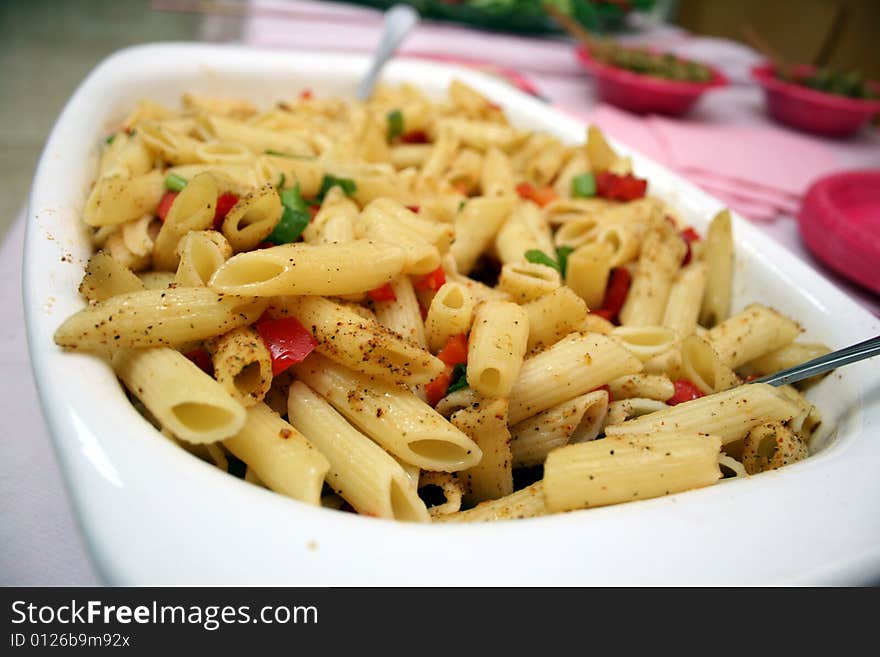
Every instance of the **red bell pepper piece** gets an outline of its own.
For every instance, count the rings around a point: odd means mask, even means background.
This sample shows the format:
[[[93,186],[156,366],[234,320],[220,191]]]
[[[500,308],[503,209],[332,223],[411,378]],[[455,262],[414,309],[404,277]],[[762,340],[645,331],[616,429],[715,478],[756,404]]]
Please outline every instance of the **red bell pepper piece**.
[[[418,214],[420,210],[420,206],[406,206],[408,210],[409,210],[414,213]]]
[[[312,90],[308,89],[305,89],[300,92],[300,99],[305,100],[307,100],[313,98],[313,94]]]
[[[681,266],[687,265],[692,260],[692,254],[691,243],[700,239],[699,235],[693,228],[689,227],[679,232],[679,234],[686,244],[686,252]]]
[[[176,197],[178,196],[179,192],[167,191],[160,200],[158,207],[157,214],[161,221],[164,222]]]
[[[447,367],[445,371],[432,381],[425,386],[425,391],[428,405],[429,404],[433,407],[445,396],[452,379],[452,368]]]
[[[704,396],[704,394],[697,386],[687,379],[679,379],[674,382],[674,395],[666,401],[666,405],[675,405],[696,399]]]
[[[213,224],[214,230],[219,231],[226,216],[232,208],[239,200],[238,196],[229,192],[226,192],[217,197],[217,199]]]
[[[688,227],[680,232],[682,239],[689,243],[700,240],[700,236],[692,227]]]
[[[626,299],[632,281],[632,277],[627,269],[622,267],[612,269],[611,278],[600,310],[608,311],[610,317],[609,321],[615,322]],[[601,316],[608,318],[605,313]]]
[[[412,131],[402,135],[400,140],[404,143],[417,144],[423,144],[429,142],[427,134],[423,131]]]
[[[630,201],[645,197],[647,189],[647,180],[637,178],[630,174],[622,176],[604,170],[596,175],[596,180],[597,196],[611,200]]]
[[[308,209],[310,217],[310,222],[314,220],[321,208],[321,204],[308,204]]]
[[[198,348],[183,354],[190,360],[200,368],[204,372],[213,377],[214,373],[214,368],[212,359],[209,353],[203,348]]]
[[[396,295],[390,283],[386,283],[386,284],[373,290],[368,291],[367,294],[371,300],[375,302],[390,301],[396,301],[397,299]]]
[[[278,318],[258,322],[255,327],[266,345],[271,357],[273,376],[277,376],[293,365],[301,362],[317,347],[317,341],[314,337],[296,318],[290,317]]]
[[[468,346],[467,337],[465,333],[460,333],[449,337],[444,347],[437,354],[438,358],[451,368],[458,364],[467,364]]]
[[[461,333],[449,337],[446,343],[436,356],[446,364],[445,371],[432,381],[426,385],[425,390],[428,403],[433,407],[444,397],[451,383],[455,364],[466,364],[468,351],[467,337],[465,333]]]
[[[556,194],[552,187],[547,186],[545,187],[537,188],[533,185],[529,183],[522,183],[517,186],[516,190],[520,197],[534,202],[542,208],[557,198]]]
[[[602,317],[608,321],[613,323],[615,320],[615,315],[612,310],[600,308],[589,311],[592,312],[591,313]]]
[[[441,266],[438,268],[416,279],[414,286],[418,290],[435,292],[446,283],[445,273]]]

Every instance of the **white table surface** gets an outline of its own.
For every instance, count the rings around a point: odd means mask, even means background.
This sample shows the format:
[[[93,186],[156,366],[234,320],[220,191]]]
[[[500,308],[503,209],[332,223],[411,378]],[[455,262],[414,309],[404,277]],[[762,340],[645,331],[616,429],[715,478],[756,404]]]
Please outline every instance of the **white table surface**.
[[[24,225],[23,211],[0,245],[0,306],[8,310],[0,329],[0,395],[6,420],[0,434],[0,585],[100,585],[100,581],[88,557],[59,469],[39,406],[26,348],[21,291],[21,266]],[[557,104],[584,116],[596,103],[589,85],[563,49],[571,47],[558,41],[549,42],[475,33],[457,28],[422,25],[407,43],[411,51],[424,51],[454,37],[484,53],[516,53],[512,61],[496,55],[496,63],[514,65],[536,83],[543,94]],[[275,15],[248,19],[243,33],[246,44],[280,47],[280,35],[300,34],[297,47],[327,47],[327,34],[335,29],[332,21],[314,29],[315,16],[285,18]],[[695,119],[743,124],[771,125],[763,113],[760,91],[743,83],[715,93],[701,103]],[[727,72],[744,71],[749,59],[755,57],[740,46],[716,40],[681,39],[681,34],[673,30],[662,33],[665,41],[678,42],[692,57],[710,51],[727,62]],[[844,142],[827,141],[847,167],[880,167],[880,139],[876,134]],[[778,217],[775,221],[760,224],[768,235],[817,267],[799,240],[793,217]],[[379,26],[376,20],[359,20],[346,28],[359,39],[335,39],[335,44],[346,44],[346,49],[368,51],[376,41]],[[876,313],[880,312],[879,299],[822,269],[842,290]]]

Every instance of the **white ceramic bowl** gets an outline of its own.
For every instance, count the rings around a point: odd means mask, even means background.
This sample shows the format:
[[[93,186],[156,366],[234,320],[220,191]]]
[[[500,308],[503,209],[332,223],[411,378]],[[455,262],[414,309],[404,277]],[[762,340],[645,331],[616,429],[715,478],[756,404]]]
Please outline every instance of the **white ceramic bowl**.
[[[24,289],[30,350],[42,401],[65,476],[96,564],[109,584],[419,585],[840,584],[865,583],[880,580],[880,389],[876,362],[862,362],[832,374],[809,394],[826,416],[815,456],[782,470],[654,500],[528,520],[476,525],[415,526],[311,507],[238,480],[202,462],[162,438],[129,404],[107,364],[89,355],[62,352],[51,341],[58,324],[84,304],[76,292],[91,247],[78,217],[96,169],[98,144],[140,97],[175,105],[184,91],[249,98],[264,105],[310,87],[319,95],[352,95],[368,63],[363,57],[302,52],[272,52],[224,46],[165,44],[132,48],[113,55],[91,73],[67,104],[43,152],[31,193],[25,251]],[[770,304],[803,322],[807,337],[838,348],[880,333],[880,323],[806,265],[739,217],[734,220],[737,253],[735,307],[753,300]],[[477,73],[423,62],[393,61],[383,77],[391,83],[412,82],[438,97],[456,75],[500,103],[518,126],[549,131],[568,141],[583,141],[584,126],[504,84]],[[686,220],[702,230],[722,204],[651,161],[632,153],[637,174],[650,179],[650,191],[676,204]]]

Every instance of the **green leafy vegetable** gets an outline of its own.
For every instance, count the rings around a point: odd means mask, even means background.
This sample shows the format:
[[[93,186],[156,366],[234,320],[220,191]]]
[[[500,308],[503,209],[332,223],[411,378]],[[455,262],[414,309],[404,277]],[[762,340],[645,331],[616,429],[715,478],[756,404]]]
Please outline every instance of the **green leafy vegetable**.
[[[567,268],[567,263],[568,257],[574,250],[574,248],[570,246],[562,246],[556,248],[557,260],[559,266],[558,268],[563,279],[565,279]]]
[[[174,173],[171,173],[166,176],[164,183],[165,188],[171,191],[181,192],[186,186],[188,181],[184,178]]]
[[[279,181],[276,187],[281,191],[284,187],[286,180],[286,176],[284,172],[281,172],[280,175]]]
[[[346,178],[338,178],[330,174],[325,174],[319,191],[317,197],[318,199],[323,200],[325,196],[333,186],[340,186],[345,194],[348,196],[352,196],[357,190],[356,184],[353,180]]]
[[[310,222],[310,213],[297,185],[293,188],[281,191],[280,196],[283,208],[282,216],[272,233],[268,236],[267,240],[277,245],[295,242]]]
[[[597,190],[595,176],[591,173],[585,173],[572,178],[572,196],[576,198],[594,197]]]
[[[108,145],[112,144],[116,137],[116,133],[109,135],[105,140]]]
[[[525,257],[528,262],[532,263],[541,264],[552,268],[560,272],[560,266],[555,260],[540,250],[536,249],[532,249],[525,252]]]
[[[387,138],[389,142],[400,136],[404,133],[404,118],[402,112],[398,109],[394,109],[387,114],[387,121],[388,123]]]
[[[466,379],[467,370],[466,365],[462,363],[459,363],[454,366],[452,374],[452,381],[448,387],[446,394],[449,394],[468,387],[467,377]]]

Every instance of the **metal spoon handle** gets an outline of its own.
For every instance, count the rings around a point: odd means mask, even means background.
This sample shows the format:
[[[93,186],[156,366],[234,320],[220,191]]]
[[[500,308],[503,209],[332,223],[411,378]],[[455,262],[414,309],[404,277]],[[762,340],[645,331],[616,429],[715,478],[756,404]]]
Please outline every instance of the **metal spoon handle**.
[[[367,100],[371,94],[379,73],[387,60],[391,57],[410,30],[418,23],[419,17],[417,11],[408,5],[395,5],[386,12],[381,39],[370,67],[366,75],[360,83],[357,93],[357,98],[363,101]]]
[[[857,344],[830,353],[782,371],[753,380],[749,383],[767,383],[774,386],[780,386],[798,381],[829,371],[838,367],[872,357],[880,354],[880,335]]]

